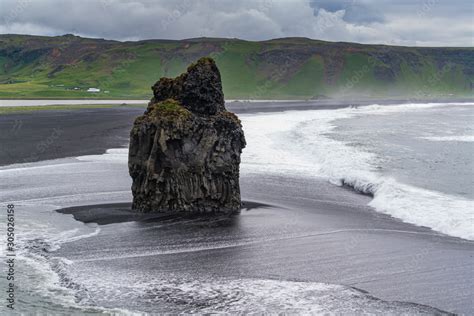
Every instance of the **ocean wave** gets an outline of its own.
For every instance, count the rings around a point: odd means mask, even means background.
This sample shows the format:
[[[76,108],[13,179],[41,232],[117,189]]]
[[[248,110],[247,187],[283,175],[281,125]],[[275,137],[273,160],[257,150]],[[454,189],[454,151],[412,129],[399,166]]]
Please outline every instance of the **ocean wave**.
[[[75,158],[80,161],[99,162],[103,161],[112,162],[122,163],[127,161],[128,157],[128,148],[111,148],[113,149],[108,149],[104,154],[96,155],[91,155],[79,156]]]
[[[18,295],[21,299],[22,304],[17,304],[16,311],[20,315],[34,314],[55,315],[63,315],[67,314],[72,315],[86,314],[95,315],[141,315],[143,314],[126,309],[112,308],[105,308],[97,305],[90,297],[88,293],[88,289],[79,283],[75,282],[69,275],[68,269],[73,262],[64,258],[58,257],[52,257],[46,252],[36,249],[36,251],[23,251],[18,254],[16,258],[18,262],[18,272],[24,280],[18,288]],[[34,246],[35,242],[31,241],[31,245]],[[41,246],[46,245],[42,241]]]
[[[460,142],[474,142],[474,135],[455,135],[451,136],[437,136],[421,137],[419,138],[431,141],[447,142],[445,141],[453,142],[451,141]]]
[[[274,113],[240,114],[248,143],[243,153],[241,169],[243,173],[274,173],[307,177],[324,178],[333,184],[349,186],[360,192],[372,195],[373,199],[369,204],[377,210],[416,225],[429,227],[439,232],[457,237],[474,240],[472,200],[420,188],[402,183],[392,178],[382,175],[378,172],[384,165],[383,157],[378,156],[362,147],[336,140],[329,137],[336,127],[334,121],[358,116],[375,115],[384,115],[412,111],[423,111],[427,109],[454,106],[474,106],[474,103],[425,103],[427,104],[373,105],[330,110],[289,111]],[[75,157],[78,161],[99,162],[126,163],[128,156],[128,148],[108,149],[105,154]],[[431,140],[442,138],[433,136]]]
[[[344,315],[359,314],[383,314],[398,315],[419,314],[423,315],[444,314],[440,310],[430,307],[412,303],[398,302],[388,302],[376,298],[363,291],[346,286],[323,283],[274,280],[270,279],[251,279],[213,278],[199,279],[194,275],[178,274],[171,275],[167,274],[157,278],[123,274],[116,279],[104,278],[94,289],[107,301],[117,300],[126,293],[127,299],[136,304],[144,301],[148,304],[140,304],[146,312],[161,313],[171,312],[178,314],[303,314],[313,315],[328,314]],[[129,277],[134,279],[134,285],[130,285]]]
[[[26,226],[23,220],[18,229],[24,232],[19,237],[16,247],[17,274],[21,285],[17,290],[22,303],[15,308],[19,315],[37,313],[50,315],[63,314],[80,314],[139,315],[141,314],[127,309],[107,308],[96,305],[94,300],[90,296],[86,287],[76,281],[69,273],[76,262],[62,257],[55,256],[55,251],[59,249],[63,244],[99,235],[100,227],[96,227],[91,230],[81,224],[81,229],[58,230],[38,223],[34,227]]]
[[[369,205],[379,211],[416,225],[429,227],[439,232],[457,237],[474,240],[474,232],[472,228],[474,217],[472,210],[474,205],[472,200],[416,187],[400,182],[379,172],[384,165],[384,157],[380,157],[360,144],[355,145],[329,137],[336,127],[334,121],[342,119],[368,115],[384,115],[409,111],[422,111],[429,108],[457,105],[466,105],[466,103],[458,103],[442,104],[430,103],[428,104],[409,104],[389,106],[374,105],[334,110],[294,111],[256,115],[242,115],[241,117],[248,141],[248,147],[244,152],[242,159],[244,172],[271,172],[301,175],[307,177],[322,177],[337,185],[347,185],[358,191],[372,195],[373,199]]]

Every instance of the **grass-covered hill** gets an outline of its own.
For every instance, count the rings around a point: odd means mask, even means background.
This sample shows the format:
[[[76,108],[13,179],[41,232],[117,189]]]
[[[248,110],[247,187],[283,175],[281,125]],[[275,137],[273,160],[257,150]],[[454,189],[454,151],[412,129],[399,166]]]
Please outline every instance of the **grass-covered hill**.
[[[472,97],[474,83],[474,48],[421,48],[327,42],[302,38],[287,38],[256,42],[233,39],[203,38],[177,41],[165,40],[150,40],[134,42],[122,42],[98,39],[83,38],[71,35],[48,37],[21,35],[0,35],[0,98],[149,98],[151,94],[150,86],[162,76],[173,77],[183,72],[190,63],[203,56],[210,56],[215,59],[221,71],[226,99],[299,99],[335,97],[374,98],[401,98]],[[98,93],[87,92],[87,88],[100,88]]]

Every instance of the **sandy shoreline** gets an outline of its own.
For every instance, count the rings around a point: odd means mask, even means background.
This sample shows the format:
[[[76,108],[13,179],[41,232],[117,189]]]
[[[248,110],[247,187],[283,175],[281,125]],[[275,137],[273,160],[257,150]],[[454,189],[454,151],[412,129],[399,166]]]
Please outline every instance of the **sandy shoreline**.
[[[117,148],[127,146],[129,138],[129,132],[135,118],[144,112],[145,104],[143,108],[122,106],[114,108],[101,108],[61,110],[42,110],[31,113],[13,113],[0,116],[0,143],[3,149],[0,153],[0,165],[38,161],[85,155],[101,154],[110,148]],[[284,102],[279,103],[265,102],[257,103],[234,102],[227,105],[229,110],[239,113],[250,113],[287,110],[290,103]],[[309,104],[305,102],[291,104],[291,108],[296,110],[337,108],[350,106],[350,104]]]
[[[189,214],[183,213],[179,214],[173,213],[135,213],[131,211],[131,203],[118,203],[114,204],[87,205],[67,208],[57,210],[59,213],[72,215],[75,219],[84,223],[96,223],[100,225],[104,225],[136,221],[139,222],[162,221],[171,220],[186,220],[205,217],[213,220],[219,218],[227,218],[235,216],[238,216],[238,214],[225,215],[221,216],[213,214],[208,215],[204,214]],[[242,201],[242,207],[243,211],[248,211],[256,208],[271,207],[270,205],[251,201]]]
[[[429,98],[425,99],[407,98],[380,99],[374,98],[345,98],[337,99],[333,98],[311,99],[225,99],[226,104],[237,103],[251,103],[255,104],[262,103],[298,103],[331,104],[343,104],[354,103],[358,104],[389,103],[393,104],[406,103],[414,103],[419,102],[423,103],[436,102],[470,102],[473,98],[465,97],[452,98],[454,97],[442,98]],[[147,104],[150,99],[129,99],[117,98],[113,99],[99,98],[51,98],[0,98],[0,107],[5,106],[34,106],[74,104],[76,105],[83,104],[95,105],[100,104]]]
[[[48,110],[31,113],[24,113],[0,115],[0,143],[2,147],[0,154],[0,165],[29,162],[93,154],[103,154],[107,148],[122,147],[128,143],[130,127],[135,117],[143,113],[143,109],[130,107],[119,108],[66,110],[52,111]]]
[[[101,223],[101,235],[72,243],[61,248],[57,254],[73,261],[79,271],[107,265],[108,269],[125,269],[132,274],[158,268],[168,272],[191,271],[199,277],[211,273],[213,277],[281,280],[338,284],[363,290],[380,299],[392,302],[408,302],[430,306],[446,311],[461,314],[471,314],[474,310],[472,304],[473,285],[472,270],[474,243],[434,232],[428,228],[411,225],[376,212],[365,205],[371,198],[348,189],[333,187],[322,181],[311,181],[300,178],[253,175],[243,175],[241,184],[243,198],[274,204],[263,207],[257,204],[235,216],[200,218],[160,215],[131,215],[128,210],[130,203],[81,206],[60,210],[61,213],[71,214],[80,221]],[[170,245],[184,245],[189,250],[153,253],[143,252],[139,249],[166,249]],[[214,242],[202,249],[201,242],[212,235]],[[133,252],[129,254],[125,245],[133,245]],[[108,256],[101,255],[106,244]],[[110,248],[119,239],[121,244]],[[144,228],[148,234],[140,233]]]
[[[102,230],[97,236],[68,243],[54,254],[74,261],[77,274],[104,267],[119,271],[124,268],[129,273],[143,273],[156,269],[170,273],[186,271],[205,277],[211,273],[214,277],[263,279],[340,284],[365,290],[382,300],[412,302],[431,306],[447,311],[463,314],[474,314],[472,301],[474,285],[473,270],[474,243],[436,233],[429,229],[408,224],[376,212],[366,206],[370,197],[320,181],[288,176],[284,177],[258,174],[241,174],[242,199],[275,206],[263,207],[256,205],[229,220],[207,223],[189,220],[172,222],[171,226],[161,227],[154,221],[130,222],[127,204],[91,206],[79,206],[62,212],[75,215],[79,221],[102,223]],[[129,129],[134,117],[142,113],[143,109],[122,107],[117,109],[94,109],[67,111],[48,111],[0,116],[1,143],[7,150],[0,155],[0,165],[65,157],[103,153],[108,148],[124,146],[128,141]],[[160,249],[166,246],[194,242],[199,243],[208,238],[215,239],[218,246],[183,252],[122,256],[132,249]],[[51,139],[55,128],[63,132]],[[244,113],[249,110],[242,106],[235,112]],[[15,121],[22,121],[21,127],[15,128]],[[266,110],[282,110],[267,105]],[[108,260],[104,254],[104,246],[110,255]],[[250,111],[265,111],[253,107]],[[46,142],[42,148],[36,147],[42,142]]]
[[[142,114],[146,106],[144,104],[143,108],[128,106],[105,108],[45,110],[36,111],[32,113],[13,113],[0,115],[0,143],[3,149],[0,153],[0,165],[38,161],[83,155],[102,154],[109,148],[127,147],[130,127],[136,117]],[[360,106],[377,103],[383,105],[403,103],[410,102],[406,100],[379,100],[345,101],[329,100],[292,102],[283,100],[279,102],[268,101],[254,102],[230,102],[226,104],[228,110],[238,113],[276,112],[288,110],[301,110],[334,109],[355,106]]]

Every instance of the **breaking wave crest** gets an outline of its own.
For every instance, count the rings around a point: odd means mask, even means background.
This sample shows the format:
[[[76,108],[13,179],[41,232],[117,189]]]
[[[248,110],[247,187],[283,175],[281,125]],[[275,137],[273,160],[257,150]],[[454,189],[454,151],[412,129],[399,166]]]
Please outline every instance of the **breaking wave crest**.
[[[448,141],[467,142],[474,142],[474,136],[472,135],[460,135],[456,136],[438,136],[424,137],[422,138],[431,141],[438,141],[443,142]]]
[[[244,153],[242,169],[246,172],[272,172],[314,177],[322,177],[339,186],[349,186],[360,192],[374,196],[369,205],[379,211],[416,225],[429,227],[439,232],[464,239],[474,240],[474,231],[472,227],[474,220],[473,201],[465,198],[425,189],[402,183],[395,179],[380,172],[384,165],[385,157],[381,157],[360,146],[331,138],[335,128],[334,121],[361,115],[385,115],[407,111],[423,111],[424,109],[459,104],[409,104],[393,106],[372,105],[363,107],[334,110],[291,111],[253,116],[247,115],[242,117],[244,127],[249,139],[248,147]]]

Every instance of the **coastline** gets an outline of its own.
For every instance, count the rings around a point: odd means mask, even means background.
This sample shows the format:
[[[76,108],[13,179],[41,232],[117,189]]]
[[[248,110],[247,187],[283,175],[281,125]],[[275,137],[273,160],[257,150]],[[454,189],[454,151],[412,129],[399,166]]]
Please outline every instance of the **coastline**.
[[[189,271],[205,277],[211,270],[214,277],[277,280],[306,283],[319,282],[339,284],[364,290],[377,297],[389,301],[404,301],[427,305],[453,312],[471,314],[474,310],[471,302],[473,281],[465,276],[472,274],[473,243],[433,232],[429,229],[405,223],[375,211],[367,205],[371,198],[349,189],[333,186],[324,181],[311,181],[293,176],[282,177],[249,173],[241,176],[242,197],[246,200],[257,201],[267,205],[243,212],[229,221],[215,222],[172,221],[161,227],[157,221],[132,221],[126,213],[121,219],[103,220],[100,233],[86,239],[74,240],[65,244],[54,254],[73,261],[78,273],[87,273],[90,269],[100,271],[102,266],[119,271],[125,267],[133,274],[155,268],[170,272]],[[2,139],[2,143],[9,141],[11,146],[22,143],[14,158],[26,157],[36,150],[38,142],[50,136],[53,122],[65,131],[35,159],[40,160],[103,153],[106,149],[123,146],[128,142],[129,127],[135,116],[140,115],[144,109],[122,107],[118,109],[95,109],[63,111],[44,111],[28,114],[0,116],[0,129],[10,128],[10,140]],[[189,244],[190,249],[159,253],[150,252],[136,253],[140,249],[161,249],[167,246],[166,232],[176,236],[204,232],[206,246]],[[77,206],[87,213],[92,208],[84,203],[75,203],[64,207]],[[11,124],[17,119],[24,123],[16,133]],[[89,214],[88,224],[97,223],[98,214]],[[112,211],[118,206],[105,203],[95,208],[105,207]],[[128,180],[127,170],[122,167],[120,177]],[[206,241],[209,236],[216,239],[216,247]],[[119,187],[128,191],[129,183],[125,182]],[[126,244],[132,245],[133,250],[119,247]],[[102,255],[105,249],[109,253],[109,257]],[[4,157],[0,164],[7,164]],[[142,229],[151,233],[144,235]]]
[[[238,214],[240,213],[223,215],[215,214],[191,214],[183,212],[184,213],[136,213],[131,210],[131,203],[116,203],[110,204],[87,205],[71,207],[56,210],[58,213],[71,215],[78,221],[85,223],[83,224],[95,223],[99,225],[105,225],[129,222],[146,222],[155,221],[178,220],[186,220],[200,218],[207,218],[211,220],[232,218],[231,217],[240,215]],[[257,208],[262,208],[273,207],[267,204],[251,201],[242,201],[242,211],[248,211]]]
[[[117,108],[97,109],[60,110],[56,111],[47,110],[30,113],[23,113],[0,115],[0,130],[4,131],[0,135],[0,142],[3,148],[0,154],[0,166],[4,165],[38,161],[93,154],[102,154],[109,148],[114,148],[127,146],[129,137],[129,130],[135,118],[143,113],[144,108],[124,107]]]
[[[337,99],[315,100],[297,100],[293,101],[281,100],[277,102],[270,100],[265,100],[259,101],[255,100],[251,101],[234,101],[226,103],[226,107],[231,111],[238,113],[276,112],[292,110],[317,110],[338,109],[342,108],[363,106],[376,104],[381,105],[396,105],[405,104],[428,103],[440,103],[447,102],[451,103],[462,102],[474,102],[474,98],[456,99],[450,99],[437,98],[428,100],[418,99],[347,99]]]
[[[359,290],[377,298],[392,303],[411,304],[418,309],[427,306],[437,309],[428,311],[435,314],[444,311],[461,314],[473,313],[471,301],[473,281],[465,276],[472,273],[473,242],[437,233],[428,228],[415,226],[376,212],[367,205],[370,197],[345,188],[334,187],[323,181],[308,181],[304,178],[246,174],[241,177],[242,197],[247,200],[260,201],[252,208],[234,216],[213,216],[204,218],[161,214],[136,215],[127,210],[130,203],[87,205],[57,210],[85,223],[99,223],[101,231],[100,235],[69,243],[55,253],[75,262],[76,270],[98,269],[104,265],[110,270],[127,268],[128,273],[136,274],[155,268],[175,274],[181,271],[191,271],[199,277],[211,273],[213,278],[271,280],[298,282],[309,285],[315,283],[338,284]],[[126,245],[133,245],[133,251],[129,252]],[[108,255],[102,255],[105,246],[106,251]]]
[[[0,115],[0,130],[7,132],[0,134],[0,142],[5,149],[0,154],[0,166],[17,163],[31,162],[83,155],[103,154],[107,149],[128,146],[129,131],[134,119],[144,112],[146,105],[142,107],[122,105],[102,108],[98,107],[54,110],[48,109],[31,112],[16,112]],[[226,104],[228,109],[238,114],[246,114],[264,112],[277,112],[289,110],[319,110],[336,109],[374,104],[387,105],[406,103],[411,103],[405,100],[394,101],[390,100],[366,101],[343,101],[333,100],[293,102],[281,100],[281,102],[268,101],[256,102],[231,102]],[[80,143],[77,138],[77,134],[81,135]],[[20,142],[23,146],[17,146]]]
[[[423,99],[415,98],[395,98],[391,99],[369,98],[338,98],[316,99],[226,99],[225,101],[227,106],[231,106],[236,105],[237,109],[242,108],[246,108],[246,104],[250,104],[268,107],[273,105],[274,108],[285,107],[289,105],[301,104],[302,106],[319,107],[361,105],[380,104],[395,104],[416,103],[451,102],[473,102],[474,100],[472,97],[467,97],[447,98],[438,97],[434,98]],[[113,99],[81,98],[59,98],[55,99],[43,98],[26,98],[16,99],[0,98],[0,107],[29,106],[66,105],[133,105],[148,104],[149,99],[129,99],[117,98]]]
[[[398,97],[392,98],[371,98],[349,97],[351,96],[343,98],[320,98],[310,99],[306,98],[286,99],[263,99],[232,98],[224,100],[227,102],[300,102],[337,102],[341,103],[352,102],[369,102],[376,103],[386,101],[398,103],[402,102],[449,102],[469,102],[473,100],[473,96],[450,96],[444,97],[440,96],[429,98],[402,98]],[[121,97],[105,97],[101,98],[87,97],[82,98],[73,96],[65,98],[61,97],[56,98],[52,97],[27,97],[23,96],[16,98],[0,97],[0,106],[2,105],[1,101],[16,101],[20,102],[24,100],[31,101],[51,101],[55,102],[66,101],[78,101],[87,103],[87,101],[99,102],[101,103],[111,101],[113,103],[118,102],[129,101],[143,103],[148,103],[149,101],[150,95],[144,95],[142,100],[139,95],[131,98]]]

